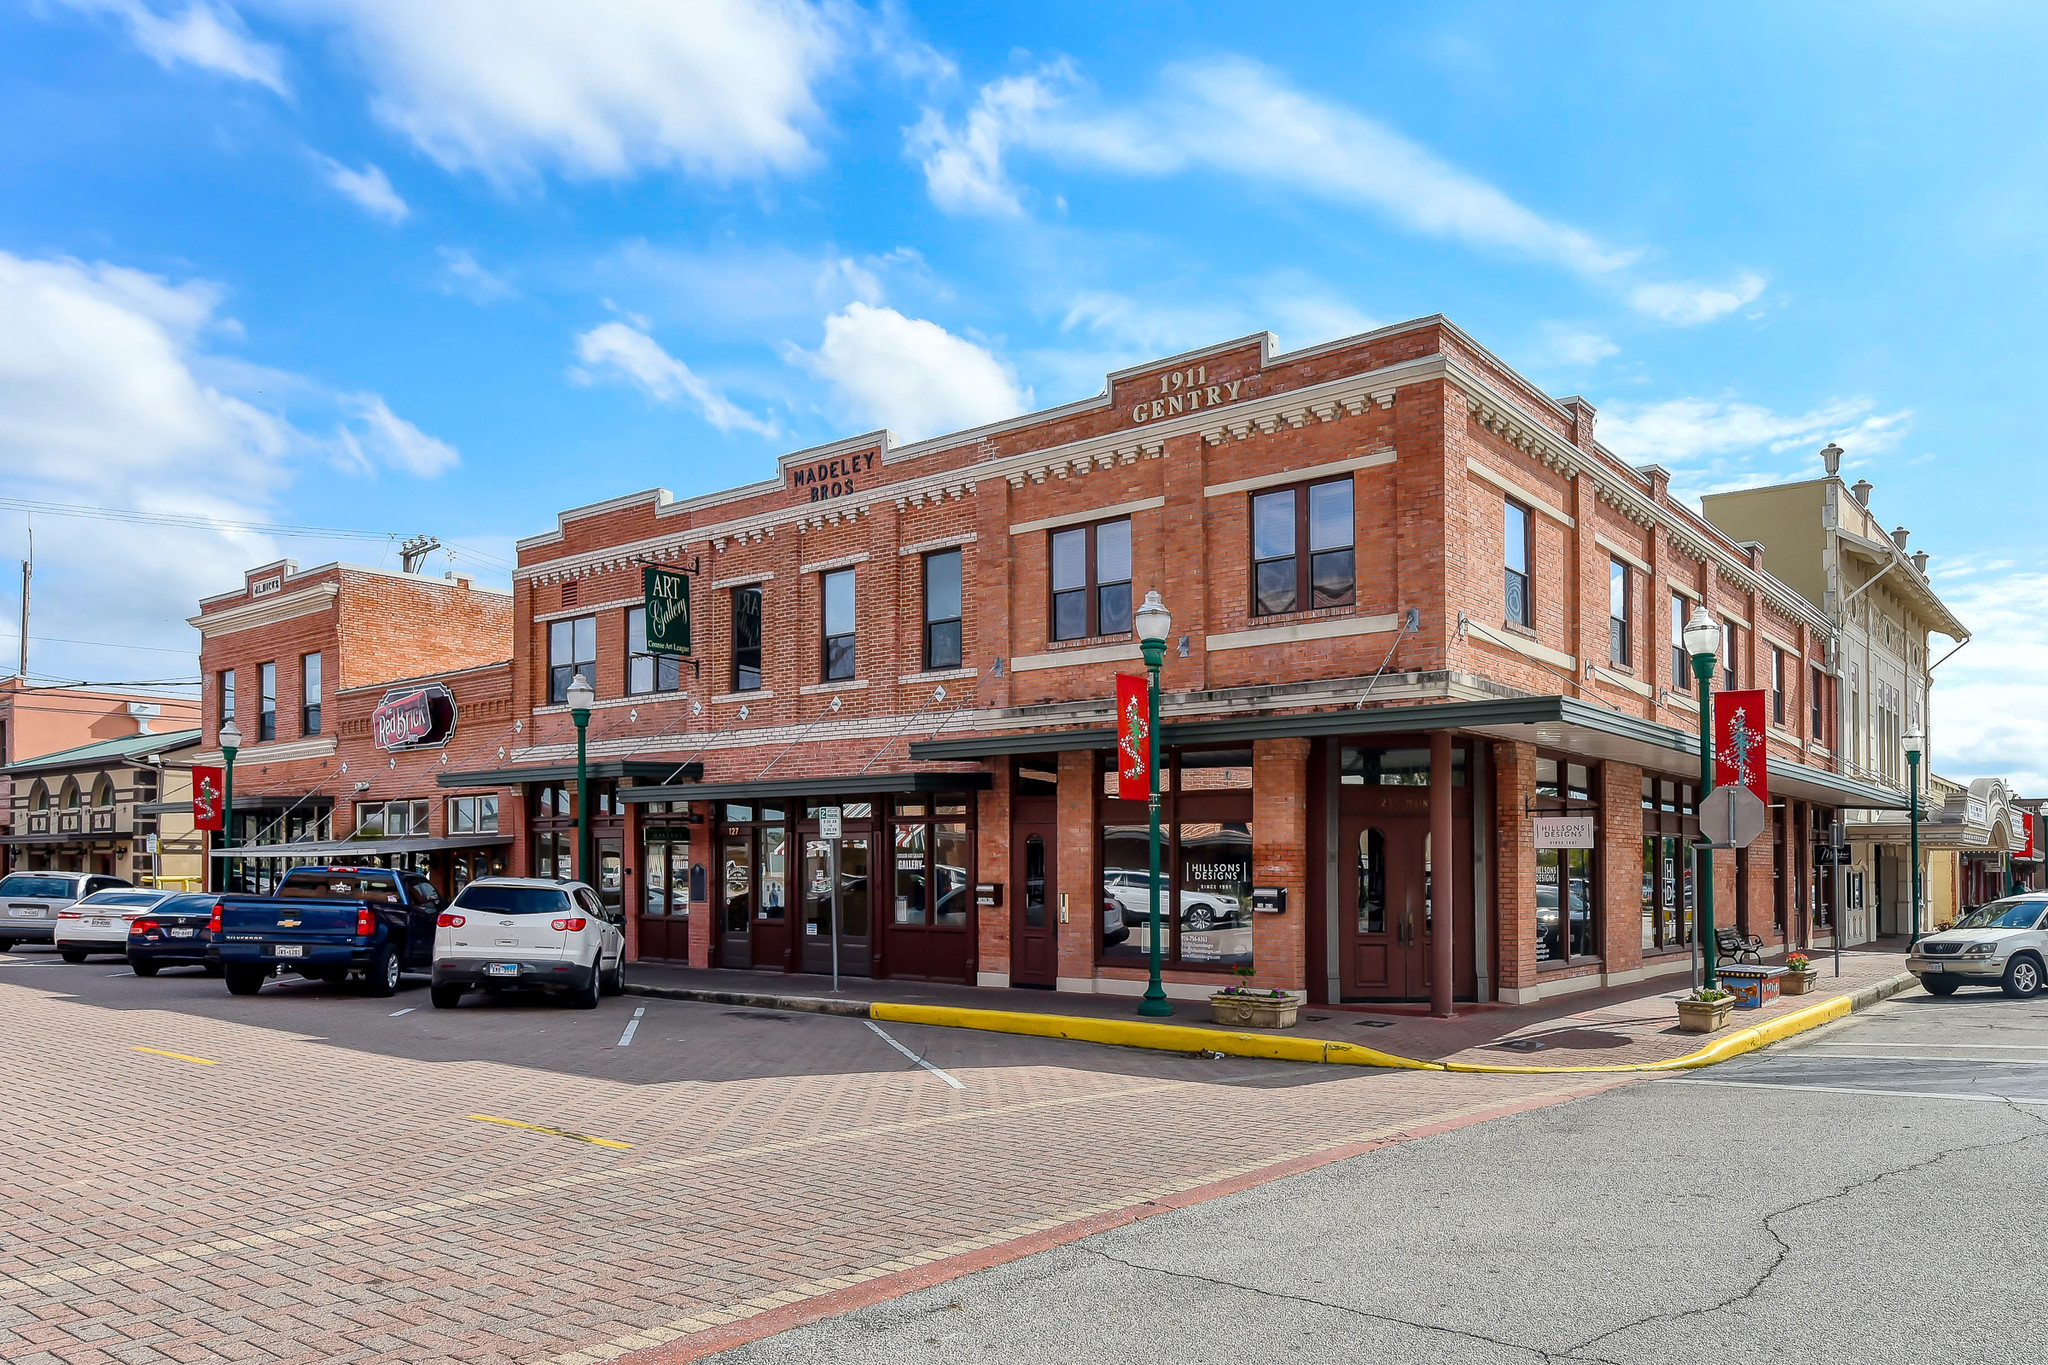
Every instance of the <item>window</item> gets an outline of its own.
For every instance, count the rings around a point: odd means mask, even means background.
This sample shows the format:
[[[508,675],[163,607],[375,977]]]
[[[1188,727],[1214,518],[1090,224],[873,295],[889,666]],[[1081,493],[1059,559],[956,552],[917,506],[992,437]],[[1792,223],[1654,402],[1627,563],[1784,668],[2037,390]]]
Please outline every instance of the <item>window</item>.
[[[1532,531],[1532,514],[1528,508],[1510,500],[1504,503],[1504,552],[1505,568],[1504,597],[1505,619],[1509,623],[1533,628],[1533,604],[1531,591]]]
[[[1353,518],[1353,481],[1349,478],[1265,492],[1252,498],[1253,574],[1253,606],[1256,614],[1279,614],[1298,610],[1350,605],[1354,601],[1355,569]],[[1308,554],[1299,553],[1305,543]]]
[[[1250,752],[1245,750],[1211,750],[1165,755],[1172,772],[1162,770],[1162,881],[1160,902],[1163,958],[1181,967],[1227,968],[1253,965]],[[1151,889],[1149,835],[1142,802],[1102,801],[1099,957],[1104,962],[1141,962],[1149,955]],[[1102,774],[1113,781],[1115,769],[1106,763]]]
[[[302,735],[309,737],[320,735],[322,727],[322,682],[323,660],[320,652],[301,656],[302,680],[301,698],[302,704]]]
[[[1628,567],[1617,560],[1610,560],[1610,663],[1626,668],[1630,663],[1630,580]]]
[[[260,695],[258,741],[268,741],[276,739],[276,666],[273,661],[259,664],[259,683]]]
[[[1721,625],[1721,640],[1719,655],[1722,666],[1722,683],[1724,690],[1735,690],[1739,687],[1738,650],[1738,638],[1734,629],[1725,619]]]
[[[856,676],[855,631],[856,627],[855,577],[852,568],[822,574],[821,579],[823,634],[823,678],[827,681],[851,679]]]
[[[218,712],[220,720],[224,721],[235,715],[236,693],[236,670],[222,670],[218,675]]]
[[[733,588],[731,596],[732,636],[732,690],[736,692],[760,690],[762,683],[762,629],[763,589],[758,586]]]
[[[680,668],[682,660],[679,656],[668,654],[655,655],[647,651],[645,639],[645,607],[634,607],[627,610],[627,693],[635,695],[649,693],[679,691],[681,686]]]
[[[1125,519],[1056,531],[1051,536],[1052,639],[1065,640],[1128,632],[1132,627],[1131,588],[1132,561],[1130,520]]]
[[[1691,690],[1694,680],[1683,639],[1687,616],[1687,601],[1683,596],[1674,592],[1670,598],[1671,614],[1671,687],[1674,692]]]
[[[1692,942],[1694,918],[1694,869],[1689,840],[1698,833],[1692,785],[1647,776],[1642,783],[1642,819],[1641,942],[1644,953],[1685,949]]]
[[[1810,737],[1814,742],[1825,743],[1825,712],[1823,702],[1823,673],[1819,665],[1811,665],[1809,671]]]
[[[384,802],[356,802],[356,827],[351,838],[359,840],[423,836],[429,832],[428,819],[429,802],[422,800],[401,800]]]
[[[894,883],[893,924],[908,927],[965,928],[973,888],[969,874],[967,825],[968,799],[964,793],[898,799],[893,808]]]
[[[498,831],[498,796],[490,795],[449,798],[448,806],[448,830],[450,834],[483,833],[494,833]]]
[[[1584,848],[1536,850],[1535,958],[1539,967],[1558,967],[1600,956],[1596,921],[1598,903],[1594,888],[1592,850]],[[1535,793],[1538,814],[1593,811],[1592,768],[1562,759],[1538,757]]]
[[[551,705],[565,703],[572,679],[580,673],[588,685],[595,689],[595,616],[553,621],[549,626],[549,697]]]
[[[1771,652],[1772,662],[1771,701],[1773,723],[1782,727],[1786,721],[1785,656],[1783,651],[1775,648]]]
[[[962,553],[958,548],[925,555],[923,562],[924,638],[924,667],[928,670],[958,669],[962,663]]]

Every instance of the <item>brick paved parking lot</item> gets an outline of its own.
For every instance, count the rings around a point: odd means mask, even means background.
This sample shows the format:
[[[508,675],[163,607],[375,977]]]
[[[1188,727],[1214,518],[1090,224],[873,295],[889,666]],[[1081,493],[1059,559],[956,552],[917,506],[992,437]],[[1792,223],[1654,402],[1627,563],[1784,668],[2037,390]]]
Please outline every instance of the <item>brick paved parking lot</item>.
[[[589,1361],[658,1346],[664,1358],[975,1266],[1202,1196],[1429,1130],[1585,1094],[1615,1082],[1597,1077],[1478,1077],[1203,1059],[1047,1040],[890,1024],[887,1039],[862,1020],[625,997],[586,1014],[514,997],[437,1013],[416,982],[387,1002],[304,982],[239,999],[191,970],[137,980],[111,958],[68,967],[46,953],[20,950],[0,960],[0,1013],[9,1057],[8,1101],[0,1123],[0,1359],[25,1362],[277,1361]],[[891,1038],[941,1071],[921,1068]]]

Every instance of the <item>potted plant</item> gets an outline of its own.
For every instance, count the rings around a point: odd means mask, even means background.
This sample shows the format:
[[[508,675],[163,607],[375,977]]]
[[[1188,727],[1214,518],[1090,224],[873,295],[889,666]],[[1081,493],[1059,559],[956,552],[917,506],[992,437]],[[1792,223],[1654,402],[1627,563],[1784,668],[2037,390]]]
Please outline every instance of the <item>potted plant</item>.
[[[1239,981],[1210,995],[1212,1018],[1215,1023],[1257,1028],[1283,1028],[1296,1026],[1300,997],[1286,990],[1254,988],[1250,983],[1255,970],[1247,964],[1235,968]]]
[[[1702,988],[1678,999],[1678,1007],[1681,1031],[1695,1033],[1710,1033],[1725,1026],[1734,1004],[1734,997],[1730,992],[1717,988]]]
[[[1810,992],[1819,974],[1818,969],[1813,966],[1810,958],[1802,952],[1791,952],[1786,959],[1786,972],[1780,983],[1781,993],[1785,995],[1802,995]]]

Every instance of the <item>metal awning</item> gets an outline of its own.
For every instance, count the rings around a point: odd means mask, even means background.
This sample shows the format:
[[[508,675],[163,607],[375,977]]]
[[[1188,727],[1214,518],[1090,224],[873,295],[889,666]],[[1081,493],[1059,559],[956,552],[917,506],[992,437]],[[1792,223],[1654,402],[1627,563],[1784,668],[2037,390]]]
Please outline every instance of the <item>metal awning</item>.
[[[103,831],[98,833],[82,832],[30,834],[13,834],[0,836],[0,846],[88,844],[113,843],[140,837],[128,831],[109,832]]]
[[[570,762],[481,770],[440,772],[436,776],[437,785],[450,788],[513,787],[525,784],[574,781],[577,776],[576,764]],[[703,775],[703,763],[694,761],[685,763],[611,759],[588,761],[585,773],[590,780],[651,780],[665,782],[697,779]]]
[[[1630,764],[1660,775],[1697,777],[1700,743],[1697,734],[1572,698],[1541,696],[1367,709],[1272,715],[1248,715],[1165,723],[1161,742],[1168,746],[1247,744],[1261,738],[1417,734],[1449,729],[1490,738],[1514,740],[1594,758]],[[930,761],[978,760],[990,755],[1114,748],[1115,734],[1110,727],[1084,727],[1071,730],[992,734],[913,742],[908,748],[912,759]],[[1771,792],[1845,809],[1906,810],[1906,793],[1774,757],[1769,762]]]
[[[731,800],[742,801],[811,796],[860,796],[925,792],[951,792],[989,789],[993,780],[987,772],[925,771],[830,775],[782,779],[691,784],[623,789],[617,795],[624,802]]]
[[[213,848],[211,856],[217,859],[298,858],[338,858],[502,846],[511,844],[515,839],[510,833],[432,837],[415,837],[369,840],[351,840],[252,845],[227,849]]]

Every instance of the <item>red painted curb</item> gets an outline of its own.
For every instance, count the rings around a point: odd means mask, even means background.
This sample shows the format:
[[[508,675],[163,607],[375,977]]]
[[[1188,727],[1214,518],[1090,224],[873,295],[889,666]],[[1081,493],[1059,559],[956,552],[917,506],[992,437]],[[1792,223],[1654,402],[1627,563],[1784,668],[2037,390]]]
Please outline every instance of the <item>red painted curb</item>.
[[[683,1365],[799,1327],[1007,1263],[1176,1209],[1187,1207],[1368,1152],[1571,1100],[1641,1080],[1636,1077],[1620,1077],[1569,1093],[1519,1100],[1446,1120],[1416,1126],[1385,1137],[1339,1145],[1145,1203],[1083,1219],[762,1313],[758,1316],[707,1329],[664,1345],[651,1347],[616,1357],[620,1365]]]

